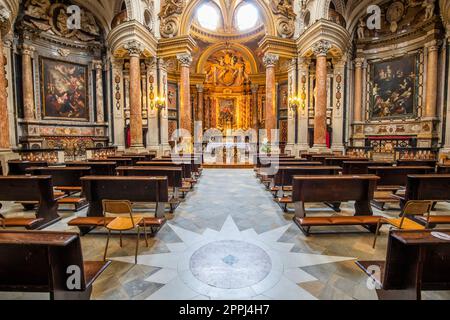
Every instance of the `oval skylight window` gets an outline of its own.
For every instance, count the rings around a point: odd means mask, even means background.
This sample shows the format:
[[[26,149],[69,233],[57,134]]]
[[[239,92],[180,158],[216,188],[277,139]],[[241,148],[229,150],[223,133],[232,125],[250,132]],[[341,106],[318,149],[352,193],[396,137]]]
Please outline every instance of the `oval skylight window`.
[[[244,4],[238,8],[238,10],[236,14],[236,18],[237,28],[242,31],[250,29],[254,27],[258,21],[259,17],[258,9],[252,4]]]
[[[201,27],[211,30],[215,30],[218,28],[219,24],[220,17],[217,8],[210,4],[202,4],[197,10],[197,19]]]

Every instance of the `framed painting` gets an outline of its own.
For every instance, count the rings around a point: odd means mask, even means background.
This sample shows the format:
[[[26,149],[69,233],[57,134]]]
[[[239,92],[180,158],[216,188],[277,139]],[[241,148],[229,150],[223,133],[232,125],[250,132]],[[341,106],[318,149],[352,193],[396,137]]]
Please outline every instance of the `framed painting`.
[[[369,119],[378,120],[398,118],[410,118],[417,115],[418,56],[414,54],[401,57],[389,60],[373,63],[370,66],[369,97]]]
[[[72,63],[45,58],[41,58],[40,62],[41,66],[42,111],[43,119],[53,119],[75,121],[89,121],[89,115],[88,92],[87,88],[88,82],[88,69],[86,65]]]

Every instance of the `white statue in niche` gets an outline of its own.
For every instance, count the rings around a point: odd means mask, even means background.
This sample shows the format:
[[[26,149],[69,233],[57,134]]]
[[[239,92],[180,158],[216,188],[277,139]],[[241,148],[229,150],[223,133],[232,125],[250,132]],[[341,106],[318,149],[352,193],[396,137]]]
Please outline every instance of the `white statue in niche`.
[[[364,39],[365,37],[365,31],[366,23],[364,22],[364,18],[360,18],[359,20],[359,24],[357,30],[357,35],[359,39]]]
[[[422,4],[423,7],[425,7],[425,14],[424,21],[426,21],[432,18],[434,14],[435,3],[434,5],[435,0],[425,0]]]

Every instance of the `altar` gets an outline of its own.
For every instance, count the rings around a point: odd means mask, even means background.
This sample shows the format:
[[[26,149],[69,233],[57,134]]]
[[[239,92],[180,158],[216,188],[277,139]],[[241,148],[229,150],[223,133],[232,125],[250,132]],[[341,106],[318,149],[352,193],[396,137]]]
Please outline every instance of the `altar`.
[[[225,135],[217,135],[209,137],[209,139],[203,143],[204,162],[207,164],[225,164],[229,165],[246,164],[253,164],[253,155],[256,154],[257,149],[257,145],[251,137],[240,134],[233,134],[228,131]]]

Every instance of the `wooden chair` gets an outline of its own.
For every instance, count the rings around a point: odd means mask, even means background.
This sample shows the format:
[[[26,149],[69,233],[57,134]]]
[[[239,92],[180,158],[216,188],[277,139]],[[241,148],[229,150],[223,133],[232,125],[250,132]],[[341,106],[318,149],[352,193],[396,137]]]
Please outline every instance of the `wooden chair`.
[[[105,224],[104,226],[108,231],[107,241],[104,254],[104,261],[106,261],[106,257],[108,248],[111,231],[119,231],[120,235],[120,247],[122,247],[122,232],[137,229],[137,234],[135,256],[135,263],[137,263],[137,257],[139,245],[140,235],[140,222],[145,221],[143,216],[138,216],[133,214],[131,202],[126,200],[103,200],[102,203],[105,217],[112,215],[116,216],[116,218],[110,222]],[[145,238],[147,248],[148,246],[148,241],[145,222],[143,225]],[[124,217],[124,215],[128,215],[130,217]]]
[[[382,218],[378,223],[374,238],[373,248],[375,248],[378,235],[380,227],[383,223],[392,225],[391,226],[401,230],[422,230],[428,227],[428,223],[433,203],[432,201],[422,200],[413,200],[407,202],[403,209],[399,218]],[[409,218],[409,216],[427,216],[427,223],[426,227],[416,222]]]

